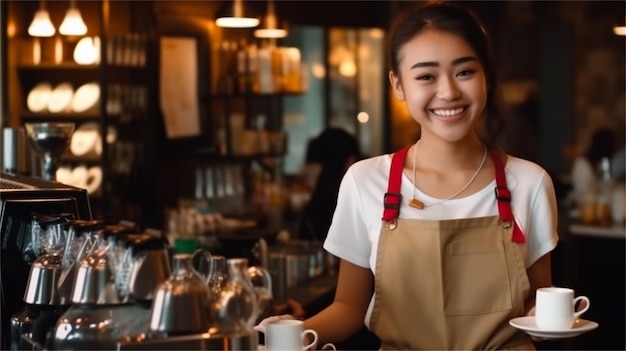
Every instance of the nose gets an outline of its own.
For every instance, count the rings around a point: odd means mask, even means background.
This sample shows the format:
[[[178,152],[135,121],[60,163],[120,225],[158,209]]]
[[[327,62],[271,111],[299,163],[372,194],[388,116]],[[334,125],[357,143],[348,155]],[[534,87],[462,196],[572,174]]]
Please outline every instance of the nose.
[[[437,97],[441,99],[446,101],[450,101],[460,97],[461,96],[461,92],[457,83],[455,79],[451,77],[445,77],[439,80],[438,85]]]

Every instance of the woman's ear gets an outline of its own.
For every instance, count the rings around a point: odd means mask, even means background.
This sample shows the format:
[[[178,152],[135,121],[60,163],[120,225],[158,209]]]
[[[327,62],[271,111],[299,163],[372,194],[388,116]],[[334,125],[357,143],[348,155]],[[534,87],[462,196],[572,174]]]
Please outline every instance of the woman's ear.
[[[402,85],[400,79],[393,71],[389,71],[388,75],[392,90],[393,90],[394,94],[398,100],[403,101],[405,99]]]

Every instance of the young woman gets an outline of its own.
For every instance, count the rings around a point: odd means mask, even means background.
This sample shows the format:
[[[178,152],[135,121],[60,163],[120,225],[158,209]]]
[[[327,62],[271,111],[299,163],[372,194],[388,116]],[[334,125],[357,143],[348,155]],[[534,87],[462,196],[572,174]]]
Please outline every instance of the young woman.
[[[305,321],[305,327],[318,331],[320,345],[326,342],[340,342],[361,328],[364,322],[381,340],[382,349],[427,350],[478,349],[534,349],[533,343],[527,335],[509,326],[509,319],[533,313],[535,289],[551,285],[550,253],[557,244],[557,208],[553,185],[547,173],[536,164],[506,155],[497,149],[495,140],[500,130],[500,122],[495,100],[497,86],[494,65],[487,36],[480,22],[466,9],[444,2],[405,10],[392,25],[389,41],[390,84],[396,97],[405,102],[411,115],[421,127],[421,138],[413,144],[392,154],[365,159],[351,166],[342,180],[337,205],[324,248],[341,259],[336,297],[330,306]]]

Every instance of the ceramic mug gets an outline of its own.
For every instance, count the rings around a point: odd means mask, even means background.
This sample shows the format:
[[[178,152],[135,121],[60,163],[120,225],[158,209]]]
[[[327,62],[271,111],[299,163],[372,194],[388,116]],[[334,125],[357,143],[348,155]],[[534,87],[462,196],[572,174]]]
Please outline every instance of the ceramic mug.
[[[572,328],[576,319],[589,309],[590,305],[589,297],[583,296],[574,297],[574,290],[568,288],[554,287],[537,288],[536,295],[535,320],[538,327],[547,330],[566,330]],[[574,306],[580,301],[585,301],[586,303],[582,309],[576,311]]]
[[[303,322],[299,320],[280,320],[275,322],[268,324],[265,331],[265,346],[268,351],[278,351],[287,350],[291,351],[296,350],[308,350],[314,346],[318,338],[317,332],[311,329],[303,329]],[[308,344],[304,344],[307,335],[312,336]]]

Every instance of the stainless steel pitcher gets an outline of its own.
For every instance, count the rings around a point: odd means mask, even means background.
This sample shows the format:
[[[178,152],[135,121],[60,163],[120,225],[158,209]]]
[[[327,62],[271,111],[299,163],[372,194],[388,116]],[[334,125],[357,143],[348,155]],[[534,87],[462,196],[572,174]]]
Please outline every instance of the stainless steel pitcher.
[[[175,254],[173,258],[173,269],[171,277],[157,288],[152,305],[149,329],[150,337],[159,338],[175,335],[200,333],[207,332],[210,326],[209,313],[209,289],[204,280],[193,267],[191,254]]]

